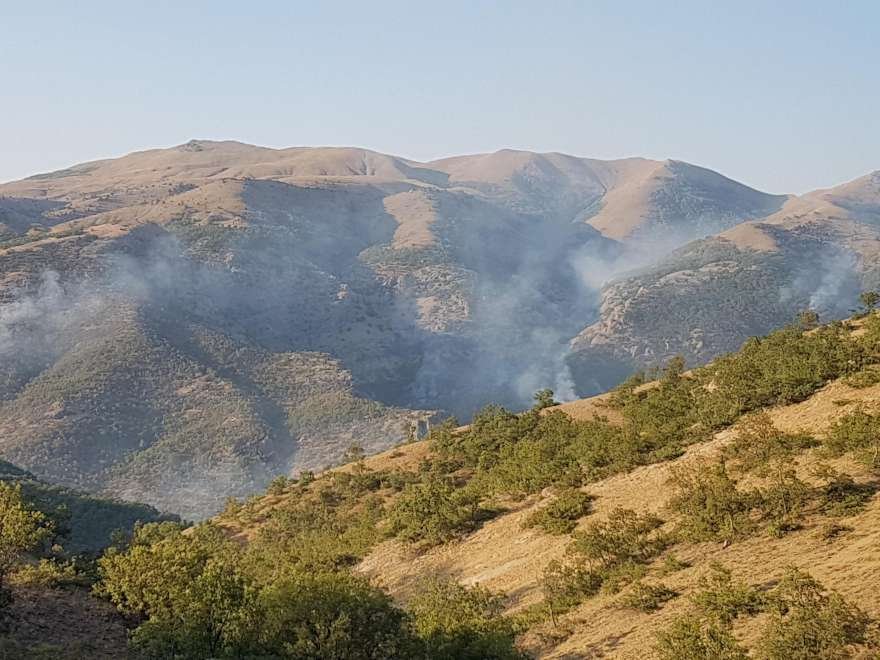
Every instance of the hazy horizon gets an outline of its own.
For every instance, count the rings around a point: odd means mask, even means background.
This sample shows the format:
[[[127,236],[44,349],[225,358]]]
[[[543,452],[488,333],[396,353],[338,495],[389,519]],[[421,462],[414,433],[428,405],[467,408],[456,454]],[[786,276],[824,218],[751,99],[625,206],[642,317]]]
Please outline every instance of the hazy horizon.
[[[110,2],[94,2],[83,8],[59,3],[49,11],[8,3],[0,31],[0,68],[5,84],[0,96],[6,121],[0,123],[0,181],[9,181],[87,161],[183,143],[192,138],[229,139],[265,146],[359,146],[420,161],[508,148],[608,159],[636,156],[689,161],[770,193],[796,193],[836,185],[880,168],[880,132],[876,115],[880,98],[873,67],[880,54],[873,27],[880,21],[880,6],[864,1],[831,8],[819,2],[741,3],[734,8],[688,3],[666,8],[649,3],[558,3],[548,13],[529,3],[446,3],[442,9],[416,8],[394,1],[366,7],[347,2],[328,7],[270,2],[246,9],[234,3],[161,4],[122,8]]]

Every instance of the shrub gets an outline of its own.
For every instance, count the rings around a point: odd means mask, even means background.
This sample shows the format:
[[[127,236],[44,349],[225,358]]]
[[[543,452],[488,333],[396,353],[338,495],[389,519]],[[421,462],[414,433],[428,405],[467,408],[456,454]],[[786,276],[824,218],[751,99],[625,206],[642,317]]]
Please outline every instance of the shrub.
[[[691,601],[702,615],[719,621],[725,624],[730,624],[734,619],[743,614],[752,615],[759,613],[764,608],[764,598],[756,589],[743,582],[734,580],[731,571],[720,564],[712,563],[708,573],[702,576],[698,584],[699,591],[691,596]]]
[[[773,473],[768,483],[756,493],[760,510],[765,518],[769,519],[771,524],[770,529],[772,535],[779,536],[786,532],[796,528],[801,514],[808,502],[811,494],[810,488],[796,476],[795,471],[777,462],[772,467]]]
[[[807,434],[787,434],[780,431],[775,427],[769,415],[765,413],[758,413],[744,418],[737,426],[737,432],[733,441],[725,447],[723,453],[726,459],[733,461],[739,470],[748,471],[765,468],[775,461],[788,459],[795,452],[818,444],[816,440]]]
[[[469,588],[451,581],[432,580],[412,601],[410,607],[416,632],[425,643],[428,657],[433,658],[454,660],[519,660],[525,657],[516,649],[514,627],[510,620],[503,616],[504,605],[501,597],[479,586]]]
[[[541,582],[542,590],[551,618],[555,622],[556,615],[566,612],[586,598],[595,595],[599,590],[602,584],[602,578],[599,574],[585,566],[583,560],[564,563],[553,559],[544,569]]]
[[[638,388],[646,380],[643,375],[631,378],[613,392],[610,403],[619,409],[625,420],[628,431],[640,440],[642,454],[661,451],[672,454],[681,447],[705,436],[706,428],[700,422],[695,405],[696,391],[701,387],[697,380],[684,374],[684,360],[679,357],[671,360],[659,375],[656,385],[645,388]]]
[[[535,403],[533,407],[534,410],[540,410],[558,405],[560,403],[554,399],[554,394],[553,390],[545,388],[535,393],[533,397]]]
[[[20,485],[0,482],[0,601],[7,600],[4,587],[4,580],[11,569],[18,563],[22,554],[35,548],[50,538],[52,533],[52,524],[42,512],[31,509],[23,499]]]
[[[344,573],[323,573],[311,574],[295,573],[274,583],[262,590],[256,610],[260,615],[258,642],[248,649],[247,657],[330,658],[358,660],[404,660],[421,655],[421,645],[409,627],[406,615],[394,605],[391,598],[361,578]]]
[[[844,381],[848,386],[858,389],[866,388],[880,383],[880,369],[873,365],[870,365],[855,373],[845,378]]]
[[[830,455],[839,456],[849,452],[854,452],[858,458],[870,467],[875,469],[880,468],[880,417],[868,413],[861,409],[857,409],[839,419],[832,425],[827,434],[824,442],[824,446]]]
[[[253,615],[247,582],[234,559],[234,548],[221,531],[210,525],[201,525],[185,535],[180,526],[147,525],[136,532],[130,547],[123,552],[111,551],[99,560],[100,582],[97,588],[99,593],[109,598],[123,612],[148,619],[133,632],[132,643],[149,657],[173,657],[177,655],[187,658],[210,657],[244,650],[247,643],[248,622]]]
[[[267,489],[267,494],[278,496],[283,495],[290,483],[289,478],[285,475],[279,475],[271,481]]]
[[[624,564],[638,564],[648,562],[665,549],[669,542],[668,538],[658,530],[664,522],[654,514],[637,514],[632,510],[617,508],[610,513],[607,520],[593,523],[586,529],[575,534],[570,550],[580,554],[593,564],[605,569]]]
[[[818,534],[819,538],[829,543],[842,535],[854,531],[853,527],[841,524],[837,522],[830,522],[823,525],[819,530]]]
[[[661,583],[657,584],[648,584],[637,580],[630,588],[626,595],[620,600],[621,604],[624,608],[633,609],[647,613],[653,612],[660,609],[665,603],[678,595],[674,590],[670,589]]]
[[[842,324],[837,323],[822,327],[806,335],[801,328],[795,325],[776,331],[763,338],[752,338],[745,343],[740,351],[718,359],[698,372],[697,377],[702,383],[713,385],[707,392],[701,393],[700,404],[704,416],[716,423],[730,422],[743,413],[774,405],[794,403],[805,399],[832,379],[858,372],[869,358],[863,345],[852,338]]]
[[[711,540],[732,541],[751,532],[754,526],[749,514],[755,502],[754,494],[740,492],[736,486],[736,481],[730,478],[723,463],[697,465],[690,468],[679,468],[674,470],[671,482],[676,491],[670,502],[670,508],[681,515],[677,533],[689,541],[707,541]]]
[[[689,562],[679,559],[675,554],[669,554],[664,559],[657,572],[661,576],[666,576],[685,569],[691,566]]]
[[[8,580],[10,584],[21,586],[38,586],[52,588],[69,584],[82,584],[85,580],[78,575],[75,566],[68,562],[59,563],[49,559],[41,559],[38,563],[21,566],[9,575]]]
[[[574,530],[578,520],[589,513],[594,497],[576,489],[565,489],[553,501],[529,515],[523,523],[523,528],[539,527],[549,534],[559,535],[566,534]]]
[[[851,475],[830,470],[826,472],[827,482],[820,488],[819,503],[821,510],[828,515],[837,516],[847,516],[854,515],[862,511],[869,500],[873,497],[874,488],[869,485],[856,483]]]
[[[422,542],[428,545],[435,545],[447,541],[475,528],[478,518],[478,497],[472,491],[456,488],[451,478],[430,474],[421,482],[407,485],[389,513],[390,532],[409,542]]]
[[[852,657],[852,645],[865,644],[870,618],[858,608],[847,603],[839,594],[825,590],[820,584],[807,574],[791,568],[770,596],[774,609],[771,619],[763,630],[758,646],[759,656],[768,660],[811,660],[815,658],[834,659]]]
[[[729,627],[716,620],[709,618],[703,618],[693,615],[686,615],[677,618],[667,627],[658,632],[655,650],[660,660],[746,660],[748,655],[735,639]]]

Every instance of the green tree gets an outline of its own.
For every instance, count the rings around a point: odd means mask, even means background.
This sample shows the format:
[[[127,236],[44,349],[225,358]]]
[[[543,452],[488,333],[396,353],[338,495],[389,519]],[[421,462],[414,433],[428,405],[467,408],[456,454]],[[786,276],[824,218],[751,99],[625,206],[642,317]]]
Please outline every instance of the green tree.
[[[723,463],[697,465],[690,468],[680,468],[674,471],[671,481],[675,491],[670,501],[670,508],[682,516],[677,529],[684,539],[694,541],[720,540],[730,542],[752,531],[753,523],[749,515],[755,503],[755,494],[738,491],[735,481],[729,476]]]
[[[101,580],[96,590],[111,600],[121,611],[148,619],[133,634],[133,643],[149,656],[196,658],[221,656],[242,651],[250,645],[257,619],[249,580],[239,571],[237,550],[219,529],[207,524],[185,531],[177,524],[151,524],[138,529],[128,549],[111,551],[98,561]]]
[[[655,649],[660,660],[746,660],[748,656],[745,650],[738,643],[729,628],[717,620],[690,615],[686,615],[678,618],[658,633]]]
[[[423,542],[434,545],[447,541],[474,527],[478,510],[478,496],[470,490],[457,488],[451,478],[432,474],[427,474],[422,482],[407,485],[389,513],[389,520],[392,532],[403,539],[412,542]]]
[[[586,529],[575,534],[570,550],[583,556],[595,566],[606,569],[615,566],[628,563],[640,564],[649,561],[663,551],[670,541],[659,530],[664,521],[652,514],[638,514],[630,509],[617,508],[608,515],[607,520],[590,524]]]
[[[33,509],[23,500],[20,484],[11,484],[0,481],[0,591],[4,589],[4,578],[20,559],[22,554],[36,548],[52,535],[52,525],[43,513]],[[4,591],[0,595],[0,599],[6,600]]]
[[[859,295],[859,300],[865,311],[869,313],[873,311],[880,302],[880,293],[873,291],[864,291]]]
[[[513,625],[503,614],[504,606],[502,598],[481,587],[466,587],[452,581],[434,580],[429,582],[411,604],[415,630],[425,642],[428,656],[433,660],[519,660],[525,657],[515,646],[515,631]]]
[[[559,405],[559,402],[554,399],[554,393],[552,389],[546,388],[538,391],[532,396],[535,402],[533,406],[533,410],[542,410],[542,409]]]
[[[421,655],[421,645],[412,633],[405,613],[396,607],[388,596],[362,579],[346,573],[321,573],[313,574],[295,573],[270,585],[263,590],[259,599],[263,619],[260,636],[260,650],[271,656],[299,660],[408,660]]]
[[[870,618],[858,608],[848,603],[837,593],[826,589],[809,575],[796,569],[790,569],[771,594],[770,599],[774,607],[774,613],[763,631],[758,646],[758,656],[764,660],[812,660],[818,658],[826,660],[835,660],[853,657],[853,645],[866,644]]]

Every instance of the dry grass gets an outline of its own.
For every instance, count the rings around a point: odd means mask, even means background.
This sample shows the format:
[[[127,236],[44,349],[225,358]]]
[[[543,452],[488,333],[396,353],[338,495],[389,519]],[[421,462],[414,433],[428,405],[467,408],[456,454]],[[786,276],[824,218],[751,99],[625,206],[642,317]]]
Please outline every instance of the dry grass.
[[[880,616],[880,594],[876,586],[880,577],[880,498],[875,497],[863,513],[845,520],[855,530],[829,542],[817,533],[825,518],[808,517],[802,529],[777,539],[762,535],[725,547],[718,543],[680,544],[674,552],[693,566],[663,578],[664,583],[682,594],[656,613],[621,612],[616,596],[600,595],[586,602],[562,619],[558,630],[546,624],[527,635],[523,643],[540,658],[647,658],[656,632],[687,607],[687,597],[710,563],[717,560],[732,569],[736,576],[751,583],[766,585],[781,576],[787,565],[798,566],[860,605],[873,616]],[[551,537],[535,529],[522,530],[521,523],[543,500],[535,495],[463,540],[416,555],[395,540],[378,546],[357,568],[405,603],[425,575],[443,575],[508,594],[511,612],[540,601],[539,578],[548,561],[563,557],[568,537]],[[644,512],[653,512],[670,517],[665,510],[671,493],[668,483],[672,468],[715,456],[734,434],[736,429],[719,432],[712,440],[692,447],[675,461],[641,467],[591,485],[586,489],[595,496],[594,513],[580,522],[582,526],[621,506]],[[880,403],[880,386],[856,390],[836,381],[803,403],[768,411],[779,428],[786,431],[806,430],[820,435],[836,417],[860,404],[869,406]],[[602,408],[602,397],[562,405],[560,409],[583,420]],[[800,458],[798,472],[807,479],[818,459],[812,451]],[[864,481],[869,476],[854,463],[843,459],[832,464]],[[754,638],[756,622],[750,622],[737,631],[745,639]],[[402,448],[406,455],[425,451],[424,442]],[[389,465],[388,452],[376,465]]]

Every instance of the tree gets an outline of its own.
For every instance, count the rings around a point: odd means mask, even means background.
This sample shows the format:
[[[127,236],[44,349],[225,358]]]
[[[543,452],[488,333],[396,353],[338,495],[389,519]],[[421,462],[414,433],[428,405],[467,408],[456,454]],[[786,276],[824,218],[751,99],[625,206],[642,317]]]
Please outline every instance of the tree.
[[[137,530],[130,546],[123,551],[111,549],[98,563],[101,580],[96,590],[111,600],[121,611],[149,619],[133,633],[133,643],[151,657],[204,658],[233,653],[250,648],[257,617],[250,582],[239,570],[237,550],[219,529],[209,524],[202,525],[185,534],[180,524],[148,524]]]
[[[871,313],[880,302],[880,293],[873,291],[865,291],[860,294],[859,299],[866,313]]]
[[[538,391],[532,396],[535,402],[533,406],[533,410],[540,410],[558,405],[560,403],[554,399],[554,393],[552,389],[546,388]]]
[[[570,549],[582,555],[593,564],[604,569],[628,563],[641,564],[649,561],[663,551],[668,544],[668,539],[658,531],[664,522],[659,518],[651,514],[638,514],[630,509],[616,508],[608,516],[606,521],[592,523],[584,530],[576,533]]]
[[[737,489],[735,480],[731,479],[723,463],[697,465],[693,467],[674,470],[671,482],[676,490],[670,502],[670,508],[682,516],[678,530],[684,539],[697,542],[715,540],[730,542],[748,533],[754,524],[749,515],[755,503],[755,494],[742,492]]]
[[[797,314],[797,321],[798,325],[802,330],[806,331],[814,329],[818,327],[820,319],[818,313],[815,311],[810,309],[806,309]]]
[[[412,601],[411,608],[416,631],[426,644],[427,656],[433,660],[518,660],[524,657],[514,645],[515,631],[511,623],[503,614],[504,606],[502,598],[479,586],[465,587],[453,581],[434,580],[429,582],[420,594]]]
[[[264,618],[260,635],[262,650],[269,656],[301,660],[403,660],[420,656],[420,645],[411,630],[405,613],[395,606],[389,596],[369,584],[365,579],[344,573],[296,573],[267,586],[259,596],[259,608]]]
[[[655,650],[661,660],[746,660],[748,656],[746,652],[738,643],[729,628],[719,621],[709,618],[703,618],[693,615],[686,615],[676,619],[669,625],[658,633]]]
[[[22,497],[20,484],[11,484],[0,481],[0,590],[3,589],[4,578],[19,560],[22,554],[35,548],[52,535],[52,524],[42,512],[30,508]]]
[[[770,595],[771,602],[775,607],[775,611],[763,632],[758,645],[759,657],[768,660],[810,660],[814,658],[833,660],[853,657],[852,645],[866,643],[870,618],[858,608],[849,604],[836,592],[828,591],[809,575],[796,569],[790,569]]]
[[[465,488],[456,488],[451,478],[428,474],[422,482],[407,485],[389,513],[389,520],[392,532],[403,539],[412,542],[420,541],[435,545],[446,541],[474,527],[478,510],[478,496]]]

